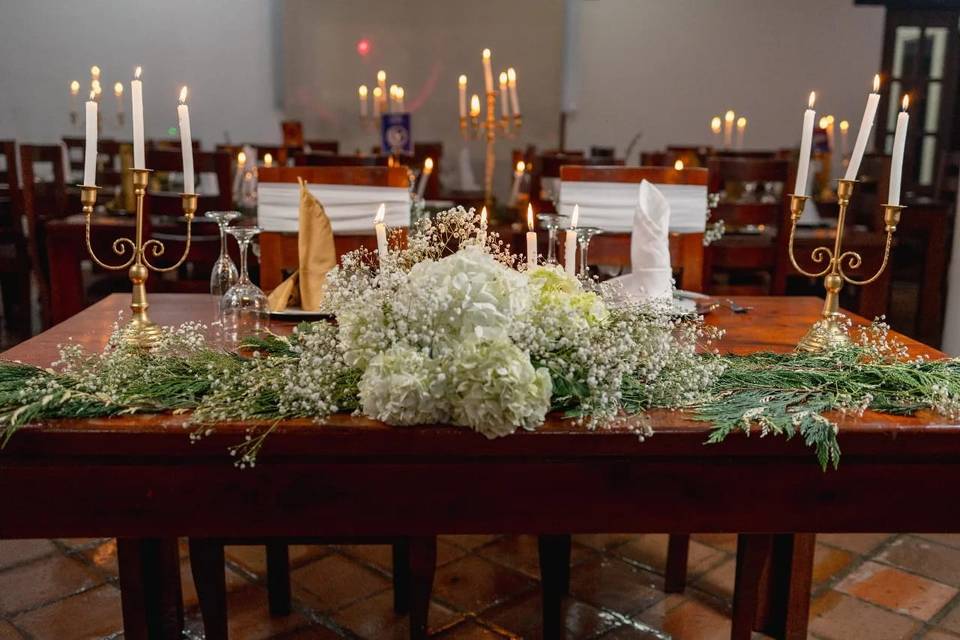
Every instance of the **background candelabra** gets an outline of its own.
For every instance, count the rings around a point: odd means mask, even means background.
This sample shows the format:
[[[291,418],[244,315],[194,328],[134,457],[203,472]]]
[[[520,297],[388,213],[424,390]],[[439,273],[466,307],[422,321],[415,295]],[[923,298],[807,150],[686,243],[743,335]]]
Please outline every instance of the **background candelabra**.
[[[151,264],[148,253],[154,258],[160,258],[165,252],[164,244],[155,239],[143,240],[143,207],[150,169],[132,169],[134,194],[136,201],[135,233],[134,238],[117,238],[112,245],[114,253],[122,258],[131,253],[123,264],[107,264],[97,257],[91,244],[91,217],[100,187],[80,184],[82,209],[85,216],[85,239],[88,252],[93,261],[102,268],[115,271],[129,269],[129,277],[132,283],[131,318],[124,332],[124,339],[129,344],[150,349],[157,344],[161,336],[161,328],[148,318],[148,305],[145,284],[150,270],[159,273],[173,271],[183,264],[190,252],[192,223],[197,206],[197,195],[193,193],[182,193],[182,206],[186,219],[187,229],[184,252],[174,265],[163,267]]]
[[[791,195],[791,224],[788,248],[791,263],[803,275],[813,278],[824,277],[826,296],[821,319],[815,323],[797,346],[799,351],[817,352],[849,342],[846,319],[839,311],[838,300],[839,292],[845,282],[854,285],[867,285],[878,279],[888,265],[893,235],[899,222],[903,206],[892,204],[883,204],[886,238],[881,265],[874,275],[861,281],[846,274],[845,269],[856,270],[862,263],[862,257],[855,251],[842,251],[846,212],[857,180],[839,179],[837,192],[839,211],[833,247],[819,246],[812,251],[811,258],[816,265],[827,263],[820,271],[812,272],[799,267],[794,255],[794,245],[797,223],[803,212],[809,196]]]

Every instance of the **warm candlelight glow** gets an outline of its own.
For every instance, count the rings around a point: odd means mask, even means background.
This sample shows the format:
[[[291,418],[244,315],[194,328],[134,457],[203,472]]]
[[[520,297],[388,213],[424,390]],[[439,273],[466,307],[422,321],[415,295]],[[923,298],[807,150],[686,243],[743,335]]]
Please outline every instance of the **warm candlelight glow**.
[[[516,174],[520,175],[524,173],[526,168],[526,163],[522,160],[521,160],[517,162],[516,167]]]
[[[529,231],[534,231],[534,215],[532,207],[532,204],[528,204],[527,215],[527,222]]]
[[[724,120],[728,123],[733,123],[735,119],[735,112],[732,110],[727,110],[724,116]]]
[[[379,70],[377,73],[377,78],[378,82],[382,83],[385,82],[386,76],[386,72],[383,70]]]
[[[80,87],[80,83],[75,80],[70,83],[70,93],[74,96],[78,95]]]
[[[489,48],[485,48],[484,50],[483,48],[482,55],[483,59],[490,59],[491,55],[491,52]]]
[[[716,134],[720,133],[722,126],[722,122],[720,116],[714,116],[711,121],[711,131]]]
[[[382,96],[382,89],[379,87],[375,87],[373,90],[373,94],[374,98],[379,100]]]
[[[95,101],[96,99],[96,92],[93,90],[91,90],[89,96],[89,100],[91,101]]]
[[[575,204],[571,218],[571,228],[576,228],[578,223],[579,217],[579,204]]]
[[[100,82],[97,80],[93,80],[91,83],[91,88],[95,95],[100,95],[102,92],[102,88]]]
[[[359,97],[363,99],[366,99],[368,95],[368,87],[365,85],[361,85],[358,90]]]
[[[374,223],[379,224],[383,223],[385,216],[385,203],[381,203],[378,208],[375,216]]]
[[[180,92],[179,97],[179,104],[186,104],[187,97],[188,93],[188,89],[187,86],[183,86]]]
[[[815,104],[815,100],[816,96],[815,91],[811,91],[809,95],[808,102],[808,108],[813,109]]]
[[[879,91],[880,83],[880,76],[879,74],[875,74],[873,82],[873,92],[876,93]]]
[[[401,101],[404,99],[405,95],[405,91],[403,87],[402,86],[398,86],[396,92],[396,96],[397,100]]]
[[[244,151],[239,151],[237,155],[237,161],[238,167],[245,167],[247,159]]]
[[[828,126],[832,126],[835,120],[834,116],[828,114],[826,117],[827,124]]]
[[[849,128],[849,123],[847,120],[843,120],[839,123],[839,127],[841,131],[842,132],[847,132]]]
[[[458,85],[465,88],[467,84],[467,76],[463,74],[461,74],[458,79]]]
[[[141,79],[142,71],[142,67],[138,65],[135,69],[134,78],[135,80],[139,80]]]
[[[745,128],[747,124],[747,119],[744,117],[740,117],[739,119],[738,117],[736,124],[738,129],[742,129],[741,130]]]
[[[818,127],[821,129],[826,129],[828,124],[827,116],[823,116],[819,119],[818,123]]]
[[[502,89],[506,87],[508,83],[508,77],[506,72],[500,72],[499,77],[499,84]]]
[[[905,94],[903,97],[902,102],[902,111],[907,111],[909,106],[909,94]]]
[[[682,160],[681,159],[677,159],[674,164],[674,169],[680,171],[678,170],[683,170],[684,166],[684,164]]]
[[[121,82],[116,82],[114,86],[114,92],[117,97],[121,97],[125,88]]]
[[[427,157],[424,163],[424,172],[428,174],[431,173],[434,167],[434,162],[431,157]]]
[[[269,153],[265,153],[263,159],[265,168],[266,167],[271,167],[273,162],[273,158],[271,153],[267,152]]]
[[[470,109],[470,113],[471,117],[478,117],[480,114],[480,102],[479,97],[476,93],[471,96]]]
[[[508,83],[510,86],[516,86],[517,76],[516,72],[514,68],[510,67],[507,71]]]
[[[99,79],[99,78],[101,74],[101,70],[99,66],[95,65],[93,65],[90,70],[90,72],[92,79]]]
[[[483,206],[480,215],[480,222],[481,228],[485,228],[487,226],[488,218],[488,212],[486,206]]]

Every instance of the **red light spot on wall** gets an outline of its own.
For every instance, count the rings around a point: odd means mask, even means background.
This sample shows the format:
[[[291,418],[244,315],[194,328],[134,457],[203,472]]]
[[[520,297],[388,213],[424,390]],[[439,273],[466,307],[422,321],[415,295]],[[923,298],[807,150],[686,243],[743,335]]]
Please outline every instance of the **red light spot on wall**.
[[[362,56],[366,56],[370,52],[371,46],[370,42],[367,38],[363,38],[357,42],[356,46],[358,54]]]

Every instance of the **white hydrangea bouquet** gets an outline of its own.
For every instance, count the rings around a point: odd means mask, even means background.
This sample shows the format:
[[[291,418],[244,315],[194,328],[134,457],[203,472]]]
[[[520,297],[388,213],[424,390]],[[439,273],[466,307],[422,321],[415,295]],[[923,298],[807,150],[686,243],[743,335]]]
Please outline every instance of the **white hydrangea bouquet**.
[[[494,234],[488,234],[473,211],[457,208],[419,222],[410,234],[408,245],[381,258],[364,250],[348,254],[329,275],[324,307],[334,320],[301,324],[290,337],[270,336],[249,341],[245,355],[230,353],[206,342],[203,328],[192,323],[166,332],[162,345],[148,352],[126,345],[117,329],[104,353],[92,354],[68,344],[50,370],[0,360],[0,446],[21,426],[45,419],[106,416],[138,412],[188,412],[192,439],[212,433],[220,422],[250,421],[246,438],[230,450],[241,467],[253,465],[268,435],[286,418],[323,419],[337,412],[354,412],[395,425],[457,425],[493,437],[541,426],[550,413],[575,420],[587,429],[613,427],[645,437],[652,433],[643,413],[650,408],[685,409],[691,418],[711,422],[710,442],[720,442],[736,431],[802,437],[815,451],[822,467],[839,463],[838,426],[823,414],[874,410],[908,414],[926,407],[960,420],[960,361],[911,359],[879,323],[867,328],[859,341],[826,353],[719,355],[709,347],[719,334],[696,318],[678,318],[666,301],[631,302],[614,285],[577,280],[551,264],[525,269]]]

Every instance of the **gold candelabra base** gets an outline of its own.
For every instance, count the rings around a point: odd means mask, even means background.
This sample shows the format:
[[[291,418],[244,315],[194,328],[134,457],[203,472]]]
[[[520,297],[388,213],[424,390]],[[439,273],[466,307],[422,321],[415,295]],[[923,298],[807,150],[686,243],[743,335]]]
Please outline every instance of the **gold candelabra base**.
[[[184,252],[174,265],[162,267],[151,264],[148,254],[155,258],[162,257],[166,247],[159,241],[154,239],[143,240],[143,204],[150,173],[150,169],[132,169],[134,194],[136,201],[135,238],[117,238],[111,246],[116,256],[128,258],[121,264],[111,264],[101,261],[96,255],[91,244],[91,219],[99,187],[80,184],[82,209],[85,216],[85,239],[88,252],[92,260],[102,268],[114,271],[127,269],[132,286],[131,299],[131,318],[123,330],[123,339],[126,344],[140,348],[149,349],[155,347],[164,335],[162,327],[151,321],[148,314],[149,304],[145,285],[150,271],[159,272],[173,271],[183,264],[189,253],[192,236],[192,223],[197,206],[197,195],[192,193],[181,194],[182,206],[187,222],[187,231]]]
[[[791,224],[788,247],[790,261],[798,272],[812,278],[824,277],[826,293],[822,314],[797,345],[797,351],[820,352],[842,346],[850,341],[848,330],[851,322],[839,309],[839,293],[845,283],[856,285],[867,285],[877,280],[886,268],[889,260],[893,237],[904,206],[888,204],[883,204],[886,237],[882,262],[875,274],[867,279],[859,280],[848,275],[844,269],[855,270],[862,264],[862,257],[854,251],[842,251],[842,246],[846,215],[856,180],[839,179],[837,192],[839,211],[833,248],[820,246],[812,250],[811,259],[816,264],[825,264],[824,268],[816,272],[808,271],[798,265],[794,254],[795,234],[798,221],[804,210],[808,196],[791,195]]]

